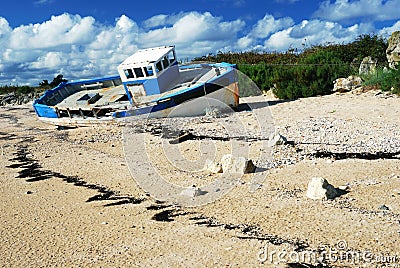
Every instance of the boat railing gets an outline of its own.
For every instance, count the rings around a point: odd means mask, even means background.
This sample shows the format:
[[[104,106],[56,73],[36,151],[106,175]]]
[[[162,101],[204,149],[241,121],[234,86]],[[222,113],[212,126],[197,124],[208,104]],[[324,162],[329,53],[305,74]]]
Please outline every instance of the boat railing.
[[[97,82],[95,83],[89,84],[85,84],[81,85],[81,88],[87,89],[87,88],[102,87],[103,85],[103,83]]]

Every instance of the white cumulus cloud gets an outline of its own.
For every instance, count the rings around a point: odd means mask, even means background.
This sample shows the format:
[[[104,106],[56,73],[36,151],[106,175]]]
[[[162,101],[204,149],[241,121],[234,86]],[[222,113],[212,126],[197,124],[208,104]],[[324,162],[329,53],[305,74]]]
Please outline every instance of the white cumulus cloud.
[[[358,0],[354,1],[344,0],[337,0],[332,3],[328,0],[321,2],[318,10],[314,14],[314,16],[322,19],[334,21],[338,21],[349,20],[356,18],[360,19],[360,18],[376,20],[376,21],[393,20],[400,18],[400,0]]]
[[[268,37],[272,34],[284,29],[287,29],[294,24],[293,18],[287,17],[277,19],[269,14],[267,14],[253,26],[251,30],[246,36],[239,39],[237,44],[240,49],[252,48],[251,49],[257,48],[259,44],[259,40],[262,40]]]
[[[44,79],[50,79],[61,72],[67,80],[73,80],[117,74],[116,68],[120,62],[140,48],[164,45],[176,45],[178,56],[182,58],[200,56],[223,49],[230,50],[238,37],[245,24],[243,20],[226,21],[209,13],[188,12],[179,14],[156,16],[145,22],[143,28],[139,27],[137,23],[126,15],[116,18],[114,25],[107,25],[99,23],[91,16],[83,17],[66,13],[52,17],[48,20],[40,23],[23,25],[12,29],[5,18],[0,17],[0,84],[7,84],[16,82],[23,83],[28,82],[33,85],[37,84]]]
[[[31,68],[35,68],[39,69],[44,68],[58,68],[59,66],[66,65],[68,62],[65,56],[63,56],[63,53],[59,52],[49,52],[43,56],[40,56],[36,61],[31,63],[30,66]]]
[[[400,20],[396,22],[391,26],[389,27],[385,27],[380,30],[379,30],[378,34],[382,36],[387,38],[390,37],[391,34],[396,31],[400,31]]]
[[[143,22],[144,27],[147,28],[151,28],[165,25],[166,23],[167,25],[167,21],[169,17],[169,16],[164,14],[160,14],[152,17]]]
[[[355,24],[349,27],[345,27],[337,23],[327,21],[313,20],[303,20],[302,22],[291,27],[275,33],[266,40],[264,44],[264,50],[270,50],[283,51],[292,48],[296,48],[300,49],[309,47],[313,45],[332,43],[345,43],[353,41],[357,37],[362,34],[372,32],[374,29],[371,24]]]
[[[288,17],[277,19],[275,19],[272,15],[266,14],[263,19],[259,20],[250,33],[249,36],[257,38],[265,38],[269,36],[270,34],[289,27],[293,25],[294,23],[293,19]]]
[[[223,44],[223,47],[236,42],[239,33],[245,25],[244,21],[240,20],[228,21],[223,21],[221,17],[216,17],[208,12],[203,13],[193,12],[188,12],[177,15],[173,15],[174,24],[169,26],[161,24],[163,27],[150,30],[141,34],[141,38],[137,41],[142,45],[153,46],[175,44],[180,55],[191,56],[199,56],[211,52],[207,49],[211,46],[212,51],[218,49],[219,44]],[[168,17],[164,17],[163,21],[171,21]]]
[[[10,46],[21,49],[42,49],[56,47],[69,44],[78,43],[88,43],[91,39],[96,34],[94,24],[95,20],[91,17],[82,18],[78,15],[73,16],[69,14],[64,14],[57,16],[52,16],[50,20],[43,23],[24,25],[16,28],[12,31],[10,39]]]

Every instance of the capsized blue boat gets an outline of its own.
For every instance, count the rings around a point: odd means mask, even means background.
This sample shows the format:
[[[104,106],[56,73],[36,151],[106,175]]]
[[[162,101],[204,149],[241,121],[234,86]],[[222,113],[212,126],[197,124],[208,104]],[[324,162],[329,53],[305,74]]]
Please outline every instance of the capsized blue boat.
[[[236,65],[227,63],[215,63],[183,65],[179,67],[174,46],[163,46],[140,50],[123,61],[117,68],[119,75],[102,78],[63,83],[52,89],[47,91],[38,99],[34,101],[33,107],[40,120],[57,125],[83,125],[107,122],[119,122],[127,117],[167,117],[204,115],[207,109],[214,108],[221,110],[238,107],[239,102],[239,92]]]

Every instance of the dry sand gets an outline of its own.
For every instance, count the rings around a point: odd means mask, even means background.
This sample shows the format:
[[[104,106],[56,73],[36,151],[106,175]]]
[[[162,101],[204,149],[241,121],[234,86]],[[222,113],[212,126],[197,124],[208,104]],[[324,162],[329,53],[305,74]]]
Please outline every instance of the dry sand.
[[[373,160],[357,159],[329,160],[322,158],[300,160],[293,164],[262,171],[263,180],[255,192],[248,191],[252,180],[251,174],[243,176],[238,184],[225,196],[209,204],[196,207],[179,207],[157,201],[139,187],[131,175],[124,157],[121,127],[90,127],[61,130],[39,122],[30,106],[0,107],[0,180],[0,266],[5,267],[279,267],[285,267],[284,259],[294,263],[317,263],[310,256],[322,257],[324,249],[332,255],[325,255],[325,262],[332,266],[396,267],[400,266],[400,162],[399,158]],[[356,127],[379,125],[400,126],[400,98],[378,95],[374,92],[360,94],[336,94],[287,102],[271,101],[270,109],[276,126],[280,131],[305,120],[346,120]],[[147,133],[148,149],[144,154],[151,154],[153,163],[160,166],[160,174],[174,183],[204,185],[215,177],[204,172],[189,172],[168,168],[168,159],[162,156],[161,138]],[[323,177],[335,186],[350,185],[349,192],[332,200],[319,201],[308,199],[305,195],[308,183],[312,177]],[[196,159],[200,152],[199,141],[190,140],[176,145],[185,157]],[[216,141],[218,157],[229,148],[229,141]],[[265,143],[253,142],[249,145],[253,151],[264,150]],[[400,135],[391,128],[388,134],[399,141]],[[265,102],[265,98],[259,97],[251,101]],[[381,210],[383,204],[390,210]],[[304,267],[293,263],[291,267]],[[286,137],[296,142],[296,137]],[[246,118],[246,111],[239,115]]]

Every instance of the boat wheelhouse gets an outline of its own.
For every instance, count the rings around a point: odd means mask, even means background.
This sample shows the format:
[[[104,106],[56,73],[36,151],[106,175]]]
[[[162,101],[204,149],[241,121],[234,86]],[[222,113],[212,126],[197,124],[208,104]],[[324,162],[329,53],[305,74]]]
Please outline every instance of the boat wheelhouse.
[[[131,92],[135,96],[143,96],[160,94],[166,92],[171,84],[179,78],[179,71],[178,64],[175,53],[175,49],[172,45],[165,47],[160,47],[140,50],[122,62],[118,67],[118,72],[122,80],[124,86],[126,90]]]

